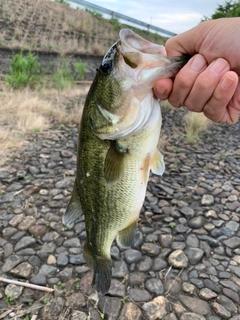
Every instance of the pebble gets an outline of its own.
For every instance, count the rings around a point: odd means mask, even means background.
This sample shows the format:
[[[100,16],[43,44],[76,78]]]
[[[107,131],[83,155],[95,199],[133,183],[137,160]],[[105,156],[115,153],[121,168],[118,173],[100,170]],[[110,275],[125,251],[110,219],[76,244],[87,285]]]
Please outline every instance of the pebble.
[[[150,302],[143,304],[142,308],[146,316],[146,318],[150,320],[161,319],[167,314],[167,303],[166,299],[162,296],[158,296],[160,297],[157,297]]]
[[[163,130],[168,133],[169,140],[163,150],[167,169],[163,177],[151,175],[144,204],[133,244],[128,250],[121,250],[114,241],[111,249],[112,265],[112,279],[109,293],[105,296],[96,295],[91,286],[93,273],[83,258],[83,247],[86,236],[86,229],[83,218],[70,229],[64,229],[61,219],[70,197],[75,174],[76,156],[75,144],[77,131],[75,127],[55,132],[50,131],[50,136],[40,136],[34,134],[34,143],[30,141],[23,156],[23,152],[5,169],[0,172],[0,187],[3,192],[0,196],[1,223],[3,227],[0,231],[0,276],[18,279],[38,285],[54,287],[56,291],[48,294],[48,303],[42,304],[45,292],[39,292],[36,300],[33,290],[17,286],[12,288],[6,285],[4,291],[0,292],[0,308],[9,308],[4,299],[16,292],[18,296],[14,301],[17,305],[31,302],[42,305],[41,317],[45,319],[60,319],[65,311],[69,310],[68,318],[73,320],[86,319],[91,315],[91,320],[112,319],[128,320],[132,319],[195,320],[216,320],[227,319],[238,320],[240,283],[240,241],[239,216],[240,170],[235,150],[226,160],[221,158],[222,150],[229,150],[229,140],[237,151],[239,124],[235,126],[220,125],[213,128],[212,142],[205,144],[201,138],[197,145],[186,144],[183,136],[175,137],[175,133],[171,129],[171,117],[180,118],[172,112],[164,115]]]
[[[187,257],[182,250],[176,250],[170,254],[168,259],[168,263],[174,267],[177,268],[183,268],[187,267],[188,263],[188,259]]]
[[[21,286],[13,284],[8,284],[5,289],[5,295],[6,297],[10,297],[14,300],[18,299],[21,295],[23,291],[23,286]]]
[[[140,251],[133,249],[127,249],[124,254],[125,255],[125,259],[128,264],[136,263],[140,261],[142,258],[142,253]]]
[[[204,315],[208,315],[211,311],[211,309],[209,305],[206,301],[200,299],[187,296],[180,294],[179,297],[180,302],[186,307],[193,312],[196,312],[197,314]]]

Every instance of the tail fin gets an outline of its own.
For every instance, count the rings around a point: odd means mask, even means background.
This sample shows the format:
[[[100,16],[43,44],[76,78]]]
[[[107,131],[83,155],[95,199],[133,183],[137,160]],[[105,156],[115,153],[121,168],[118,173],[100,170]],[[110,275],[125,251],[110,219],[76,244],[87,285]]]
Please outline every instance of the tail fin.
[[[88,265],[94,269],[94,274],[92,284],[93,288],[100,294],[105,295],[109,290],[111,282],[111,261],[109,258],[102,256],[98,256],[94,257],[90,252],[87,247],[87,243],[85,243],[84,250],[84,258],[88,264]]]

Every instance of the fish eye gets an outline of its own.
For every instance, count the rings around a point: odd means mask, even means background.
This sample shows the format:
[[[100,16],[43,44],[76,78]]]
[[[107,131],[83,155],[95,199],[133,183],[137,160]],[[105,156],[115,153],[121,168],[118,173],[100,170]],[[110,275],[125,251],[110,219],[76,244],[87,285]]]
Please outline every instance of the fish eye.
[[[101,66],[101,71],[105,74],[109,74],[111,72],[112,68],[112,62],[108,60],[109,61],[105,61]]]

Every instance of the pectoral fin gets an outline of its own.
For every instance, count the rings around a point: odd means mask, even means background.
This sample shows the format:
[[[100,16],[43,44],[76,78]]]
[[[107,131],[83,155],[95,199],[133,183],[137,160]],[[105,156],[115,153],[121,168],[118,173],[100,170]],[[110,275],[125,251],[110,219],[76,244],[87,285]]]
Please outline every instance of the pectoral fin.
[[[150,166],[151,170],[154,174],[161,175],[162,175],[165,169],[165,164],[163,158],[163,156],[159,150],[156,150],[150,161]]]
[[[120,148],[120,147],[117,143],[117,141],[113,141],[111,146],[106,156],[104,166],[104,176],[107,184],[111,186],[117,183],[121,178],[123,174],[124,166],[124,159],[126,151],[126,150]]]
[[[136,231],[137,221],[135,221],[132,223],[127,227],[119,232],[116,239],[118,244],[121,248],[127,248],[131,246],[133,242]]]
[[[81,218],[83,214],[82,206],[81,205],[80,200],[77,189],[77,184],[76,179],[75,181],[71,198],[68,206],[63,216],[62,221],[64,225],[69,226],[73,225],[75,221]]]

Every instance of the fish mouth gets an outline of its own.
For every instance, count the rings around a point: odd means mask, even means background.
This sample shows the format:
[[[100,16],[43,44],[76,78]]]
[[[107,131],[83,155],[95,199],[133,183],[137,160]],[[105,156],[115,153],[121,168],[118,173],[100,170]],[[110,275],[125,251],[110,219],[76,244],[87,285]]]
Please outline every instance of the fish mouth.
[[[119,34],[119,38],[118,49],[127,65],[134,69],[138,67],[142,64],[148,64],[149,68],[158,67],[158,68],[164,65],[169,64],[169,60],[166,57],[166,51],[164,46],[153,43],[143,38],[135,33],[131,30],[126,28],[121,30]]]

